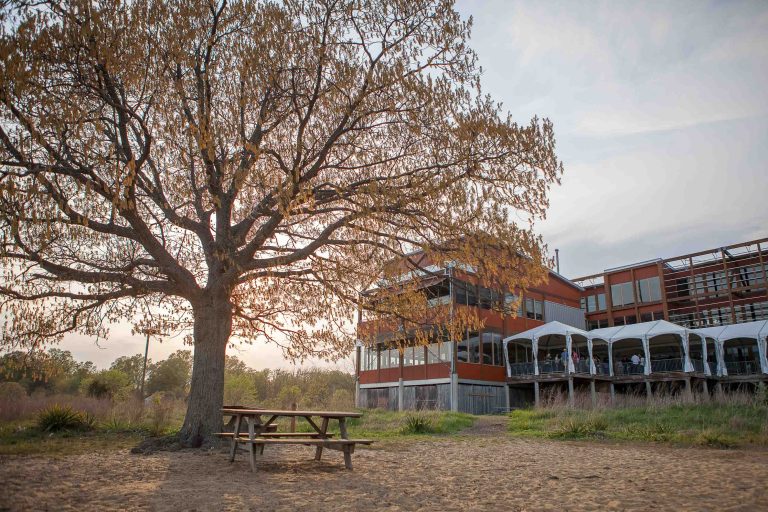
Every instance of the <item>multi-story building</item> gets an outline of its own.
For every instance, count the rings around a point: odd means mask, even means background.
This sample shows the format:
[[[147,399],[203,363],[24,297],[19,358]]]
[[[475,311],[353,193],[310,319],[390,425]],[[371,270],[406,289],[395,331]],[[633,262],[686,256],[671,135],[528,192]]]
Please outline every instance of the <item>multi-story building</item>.
[[[768,288],[765,269],[768,262],[768,239],[757,240],[665,259],[657,259],[605,270],[601,273],[572,280],[584,288],[582,308],[585,312],[587,330],[664,319],[688,328],[700,328],[768,319]]]
[[[506,302],[510,297],[475,284],[471,270],[461,264],[431,265],[428,279],[413,274],[412,279],[423,279],[423,287],[431,303],[459,308],[473,308],[484,321],[484,328],[478,332],[468,332],[460,339],[446,339],[436,325],[434,342],[425,346],[414,342],[404,348],[393,343],[391,332],[381,328],[376,334],[374,343],[357,347],[358,406],[396,409],[435,408],[478,413],[488,413],[531,400],[540,383],[557,384],[567,383],[572,394],[576,377],[576,387],[590,385],[594,396],[596,389],[610,389],[613,397],[614,384],[627,387],[643,380],[650,393],[652,381],[684,381],[690,390],[691,378],[698,378],[706,391],[708,379],[726,379],[717,370],[704,372],[701,364],[689,373],[684,365],[657,365],[654,375],[614,375],[612,370],[596,376],[594,365],[580,365],[587,373],[567,369],[569,365],[548,365],[554,370],[545,376],[534,370],[513,375],[504,366],[511,361],[527,361],[525,367],[535,360],[532,345],[509,344],[515,354],[504,354],[502,339],[554,321],[588,331],[666,319],[688,329],[711,327],[768,319],[768,290],[766,268],[768,264],[768,238],[666,259],[658,259],[606,270],[602,273],[570,280],[551,270],[545,283],[524,293],[516,316],[503,315],[493,308],[494,302]],[[723,357],[750,357],[758,361],[757,344],[730,345],[728,350],[739,351]],[[542,360],[553,353],[551,344],[545,354],[541,345],[536,345],[537,356]],[[370,320],[361,316],[359,326],[370,330]],[[759,366],[751,365],[760,379],[764,378]],[[689,341],[684,339],[686,358]]]

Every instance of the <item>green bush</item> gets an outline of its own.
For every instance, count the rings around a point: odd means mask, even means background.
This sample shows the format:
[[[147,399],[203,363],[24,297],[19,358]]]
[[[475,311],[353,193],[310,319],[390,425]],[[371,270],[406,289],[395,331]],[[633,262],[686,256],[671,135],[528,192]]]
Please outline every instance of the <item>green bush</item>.
[[[57,432],[67,430],[89,430],[93,428],[95,424],[95,419],[92,415],[77,411],[68,406],[64,407],[54,404],[39,413],[37,420],[37,425],[39,429],[45,432]]]
[[[26,389],[20,384],[16,382],[2,382],[0,385],[0,400],[6,401],[18,401],[23,399],[27,397]]]
[[[413,413],[406,415],[402,429],[403,434],[425,434],[434,433],[435,429],[433,419],[421,413]]]
[[[86,394],[99,399],[106,398],[121,398],[130,394],[131,384],[129,376],[119,370],[104,370],[84,380],[82,385]]]

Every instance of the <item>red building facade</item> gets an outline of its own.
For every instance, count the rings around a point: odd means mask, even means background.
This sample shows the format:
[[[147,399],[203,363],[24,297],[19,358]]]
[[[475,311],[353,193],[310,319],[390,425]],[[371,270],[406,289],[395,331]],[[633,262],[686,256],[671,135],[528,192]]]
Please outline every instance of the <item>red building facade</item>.
[[[472,274],[459,265],[446,265],[443,269],[432,264],[429,280],[424,286],[432,302],[457,309],[472,307],[484,321],[484,328],[452,340],[438,333],[428,346],[413,344],[402,349],[391,343],[385,328],[377,334],[375,344],[357,346],[357,402],[359,407],[398,409],[436,408],[481,414],[506,409],[511,402],[520,402],[509,395],[523,391],[509,384],[505,371],[502,339],[554,320],[587,330],[665,319],[688,328],[706,327],[768,319],[768,291],[766,268],[768,261],[768,238],[665,259],[657,259],[606,270],[602,273],[570,280],[551,270],[546,283],[525,293],[515,316],[501,315],[493,309],[492,304],[509,301],[513,298],[474,284]],[[361,317],[360,328],[370,328],[367,318]],[[515,360],[528,359],[528,354],[515,354]]]

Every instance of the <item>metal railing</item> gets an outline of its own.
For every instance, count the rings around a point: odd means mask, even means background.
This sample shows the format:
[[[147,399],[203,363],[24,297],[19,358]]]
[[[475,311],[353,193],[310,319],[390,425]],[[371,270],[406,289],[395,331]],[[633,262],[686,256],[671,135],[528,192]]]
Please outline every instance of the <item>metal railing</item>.
[[[597,362],[595,363],[596,375],[609,375],[610,373],[610,367],[609,363],[607,361],[603,362]]]
[[[534,375],[534,362],[524,362],[520,363],[511,363],[509,366],[511,376],[515,376]]]
[[[644,373],[644,365],[638,364],[634,364],[630,362],[615,362],[614,365],[614,376],[629,375],[638,375]]]
[[[549,361],[545,360],[539,362],[539,370],[540,374],[547,374],[565,372],[565,364],[561,361]]]
[[[590,374],[590,365],[588,359],[581,359],[574,362],[574,373],[581,373]]]
[[[671,359],[651,360],[651,369],[652,373],[678,372],[682,372],[684,367],[683,363],[683,359],[679,358],[675,358]]]
[[[740,375],[753,375],[761,372],[759,361],[736,361],[726,362],[726,368],[729,376]]]

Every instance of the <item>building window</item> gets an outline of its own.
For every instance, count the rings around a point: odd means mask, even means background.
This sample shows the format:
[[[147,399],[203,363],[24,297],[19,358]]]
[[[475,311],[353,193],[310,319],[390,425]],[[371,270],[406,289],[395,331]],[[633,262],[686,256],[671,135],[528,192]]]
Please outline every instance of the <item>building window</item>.
[[[403,366],[416,366],[425,364],[424,349],[424,345],[419,345],[417,346],[407,347],[404,349],[403,360]]]
[[[639,302],[643,303],[656,302],[660,301],[661,299],[660,281],[658,276],[639,280],[637,282],[637,295]]]
[[[434,343],[427,345],[427,364],[435,364],[443,362],[450,362],[450,342],[444,341],[441,343]]]
[[[482,332],[482,364],[503,366],[502,341],[502,335],[495,332]]]
[[[457,360],[463,362],[478,363],[480,359],[480,341],[478,332],[470,332],[467,337],[458,344],[457,355]]]
[[[581,308],[588,313],[598,311],[605,310],[605,293],[600,294],[587,296],[581,299]]]
[[[605,293],[601,293],[597,295],[597,303],[598,311],[604,311],[606,308],[606,298]]]
[[[456,292],[456,303],[469,306],[477,306],[478,302],[476,288],[474,285],[460,281],[456,281],[455,286]]]
[[[608,327],[608,320],[606,319],[602,319],[600,320],[588,320],[587,323],[587,330],[591,330],[595,329]]]
[[[613,306],[624,306],[634,304],[634,299],[632,282],[615,284],[611,285],[611,297]]]
[[[372,370],[376,370],[378,367],[378,352],[376,348],[372,348],[363,346],[361,349],[361,370],[365,371]]]
[[[525,299],[525,303],[526,317],[532,319],[539,320],[543,321],[543,301],[527,298],[529,299]]]

